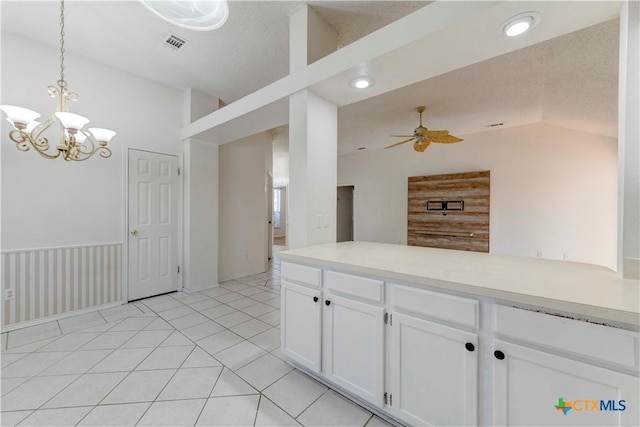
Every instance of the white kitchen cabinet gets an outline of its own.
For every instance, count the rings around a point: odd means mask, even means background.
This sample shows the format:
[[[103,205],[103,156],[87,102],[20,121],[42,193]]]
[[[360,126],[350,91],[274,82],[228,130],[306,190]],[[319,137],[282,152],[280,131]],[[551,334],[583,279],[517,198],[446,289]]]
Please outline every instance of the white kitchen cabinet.
[[[388,409],[393,415],[414,425],[459,425],[469,426],[477,424],[478,388],[478,338],[476,334],[399,313],[393,313],[391,323],[390,353],[391,379],[391,395]]]
[[[283,353],[294,361],[314,372],[319,373],[321,368],[321,349],[322,295],[321,291],[283,281],[281,289],[282,298],[281,319],[281,349]]]
[[[328,380],[362,398],[380,407],[383,407],[384,383],[384,308],[343,297],[325,294],[324,309],[325,328],[323,335],[325,346],[323,374]]]
[[[640,424],[638,405],[639,399],[637,377],[612,370],[496,339],[494,357],[494,425],[610,426],[636,426]],[[559,399],[573,406],[567,411],[558,409]],[[601,406],[600,400],[605,401],[605,411]],[[624,404],[625,410],[620,410]]]

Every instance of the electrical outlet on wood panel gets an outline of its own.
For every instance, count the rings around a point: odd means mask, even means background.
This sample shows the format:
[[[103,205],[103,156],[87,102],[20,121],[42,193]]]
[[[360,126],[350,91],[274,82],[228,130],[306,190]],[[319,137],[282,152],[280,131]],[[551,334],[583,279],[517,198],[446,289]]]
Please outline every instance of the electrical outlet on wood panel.
[[[15,290],[14,288],[4,289],[4,300],[11,300],[15,299]]]

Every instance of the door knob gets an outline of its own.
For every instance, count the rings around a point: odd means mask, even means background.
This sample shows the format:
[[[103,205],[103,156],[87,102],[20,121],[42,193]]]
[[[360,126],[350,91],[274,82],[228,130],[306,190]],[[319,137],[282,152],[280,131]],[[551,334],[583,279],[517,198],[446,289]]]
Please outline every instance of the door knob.
[[[133,236],[137,236],[138,235],[138,231],[134,229],[135,230],[133,230],[129,233]]]

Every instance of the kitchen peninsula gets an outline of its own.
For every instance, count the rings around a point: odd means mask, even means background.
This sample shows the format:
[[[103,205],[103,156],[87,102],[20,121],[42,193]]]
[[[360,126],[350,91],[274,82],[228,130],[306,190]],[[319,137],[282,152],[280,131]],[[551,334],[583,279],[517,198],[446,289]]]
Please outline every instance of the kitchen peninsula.
[[[330,386],[380,414],[409,425],[639,425],[639,402],[640,306],[638,281],[622,280],[609,269],[588,264],[366,242],[340,242],[281,252],[282,266],[282,351],[292,363]],[[583,399],[599,410],[582,410]]]

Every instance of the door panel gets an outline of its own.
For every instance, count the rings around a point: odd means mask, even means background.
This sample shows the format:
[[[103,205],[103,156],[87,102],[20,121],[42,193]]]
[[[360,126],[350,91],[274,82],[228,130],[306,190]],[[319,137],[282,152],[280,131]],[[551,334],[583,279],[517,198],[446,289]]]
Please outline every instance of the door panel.
[[[640,420],[637,404],[640,396],[638,378],[633,376],[502,341],[495,340],[495,349],[504,352],[503,360],[494,359],[494,425],[544,425],[567,426],[639,426]],[[608,410],[601,410],[601,400],[610,405]],[[626,409],[622,410],[620,400],[625,400]],[[565,406],[571,406],[568,410],[561,409]],[[559,408],[562,402],[568,402]],[[597,402],[594,407],[592,401]]]
[[[466,347],[467,342],[477,348],[477,335],[431,322],[393,312],[391,346],[392,398],[391,411],[400,418],[408,421],[414,425],[460,425],[471,426],[477,424],[477,350],[469,351]]]
[[[282,300],[281,322],[282,326],[281,347],[283,353],[300,364],[316,372],[320,372],[321,352],[321,292],[316,290],[283,281],[281,290]]]
[[[362,303],[338,296],[330,295],[325,298],[329,303],[325,308],[325,336],[326,350],[324,375],[330,380],[362,398],[379,406],[383,404],[384,356],[384,308]]]
[[[128,301],[173,291],[178,289],[178,206],[177,202],[178,180],[178,158],[174,156],[135,150],[129,150],[129,234],[128,238],[129,262]]]

